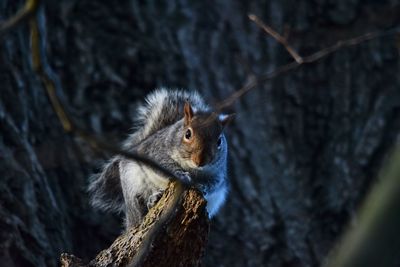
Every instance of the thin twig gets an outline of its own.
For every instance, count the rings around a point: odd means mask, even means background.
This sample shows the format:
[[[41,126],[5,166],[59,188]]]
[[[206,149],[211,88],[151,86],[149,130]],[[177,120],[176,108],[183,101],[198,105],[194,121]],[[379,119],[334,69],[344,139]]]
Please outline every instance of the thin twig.
[[[283,65],[272,71],[258,77],[256,77],[252,79],[245,85],[241,88],[233,93],[228,97],[224,100],[220,102],[216,105],[216,110],[221,110],[232,105],[235,101],[254,88],[260,83],[264,82],[296,68],[300,66],[302,64],[300,64],[295,61],[292,62],[288,64],[284,65]]]
[[[259,84],[295,69],[300,66],[304,64],[308,64],[316,62],[321,59],[324,58],[340,49],[357,45],[361,44],[361,43],[375,39],[400,33],[400,27],[396,27],[387,30],[367,33],[356,37],[345,40],[338,41],[337,43],[329,47],[320,50],[308,56],[302,57],[302,62],[300,63],[296,61],[283,65],[267,73],[258,76],[252,79],[251,81],[241,88],[233,93],[223,101],[219,102],[216,106],[217,110],[221,110],[232,105],[235,101],[251,90]]]
[[[257,16],[253,14],[249,14],[248,16],[250,20],[254,22],[268,34],[270,35],[280,43],[281,43],[288,52],[294,59],[297,63],[301,64],[303,61],[302,57],[289,45],[286,39],[270,27],[261,21]]]
[[[51,102],[52,106],[62,125],[62,126],[67,133],[71,133],[74,129],[74,124],[70,118],[67,114],[62,104],[56,94],[56,89],[55,84],[53,81],[44,69],[42,61],[43,56],[40,51],[41,49],[41,38],[37,20],[35,17],[30,19],[31,48],[32,52],[31,53],[33,69],[38,75],[44,84],[48,96]]]
[[[316,52],[306,57],[303,57],[304,63],[311,63],[316,61],[342,48],[354,46],[367,41],[383,37],[400,33],[400,27],[397,27],[382,31],[370,32],[363,35],[352,38],[345,40],[338,41],[336,44]]]
[[[27,0],[25,4],[15,15],[4,22],[0,24],[0,38],[9,31],[15,27],[19,25],[24,21],[32,16],[36,11],[40,3],[40,0]]]

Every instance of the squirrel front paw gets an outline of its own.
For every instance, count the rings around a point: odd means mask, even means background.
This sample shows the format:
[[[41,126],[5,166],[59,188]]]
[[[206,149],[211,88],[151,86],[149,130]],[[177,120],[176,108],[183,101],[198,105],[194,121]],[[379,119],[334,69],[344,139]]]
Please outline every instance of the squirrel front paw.
[[[147,205],[147,209],[150,210],[158,201],[161,198],[163,191],[158,191],[160,192],[156,192],[149,196],[151,197],[148,198]]]
[[[189,183],[191,182],[191,178],[189,172],[184,171],[180,170],[175,172],[176,176],[184,183]]]

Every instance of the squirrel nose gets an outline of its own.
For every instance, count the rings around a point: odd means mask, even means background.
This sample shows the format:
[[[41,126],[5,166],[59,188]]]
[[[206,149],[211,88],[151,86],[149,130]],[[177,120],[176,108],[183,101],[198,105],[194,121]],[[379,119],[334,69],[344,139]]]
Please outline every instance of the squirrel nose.
[[[200,153],[196,153],[192,155],[192,161],[199,167],[200,167],[206,164],[206,160],[205,160],[206,158],[201,151]]]

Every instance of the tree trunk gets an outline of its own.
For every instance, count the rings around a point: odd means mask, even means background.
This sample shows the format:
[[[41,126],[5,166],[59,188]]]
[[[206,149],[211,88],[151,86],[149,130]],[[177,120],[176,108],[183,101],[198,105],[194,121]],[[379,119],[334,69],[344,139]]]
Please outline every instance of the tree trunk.
[[[319,266],[354,215],[362,199],[369,190],[386,155],[398,138],[400,103],[400,61],[398,40],[392,34],[349,48],[344,48],[313,64],[306,64],[273,80],[262,83],[235,103],[231,109],[237,114],[236,119],[226,130],[230,148],[229,168],[231,188],[226,205],[211,223],[210,237],[204,259],[206,266]],[[87,129],[117,143],[122,141],[130,131],[137,104],[148,92],[157,87],[198,89],[210,103],[217,103],[238,89],[252,77],[272,70],[293,60],[284,48],[248,19],[247,15],[252,12],[277,31],[287,36],[292,47],[304,56],[344,39],[399,25],[400,4],[395,1],[361,1],[357,0],[298,2],[273,0],[249,2],[220,0],[216,1],[91,1],[62,0],[44,2],[45,28],[47,32],[47,54],[50,67],[61,85],[58,92],[75,119]],[[0,40],[0,249],[0,262],[6,266],[57,266],[60,252],[68,251],[87,262],[103,249],[109,246],[121,231],[122,218],[96,211],[89,206],[86,190],[89,175],[96,171],[101,161],[112,155],[97,155],[83,141],[64,133],[30,64],[29,33],[25,24],[9,33]],[[7,0],[0,3],[0,20],[4,20],[16,12],[23,2]]]

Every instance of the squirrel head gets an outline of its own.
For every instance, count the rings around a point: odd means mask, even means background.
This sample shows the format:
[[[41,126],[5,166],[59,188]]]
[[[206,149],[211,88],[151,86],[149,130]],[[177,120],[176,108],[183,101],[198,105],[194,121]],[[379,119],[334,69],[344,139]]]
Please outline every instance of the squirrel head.
[[[219,115],[213,112],[201,112],[194,114],[193,110],[189,102],[186,102],[184,106],[184,118],[183,120],[184,124],[182,138],[182,146],[188,159],[189,159],[198,167],[206,165],[212,162],[215,157],[224,145],[225,140],[222,136],[223,129],[233,118],[234,114],[224,115]]]

